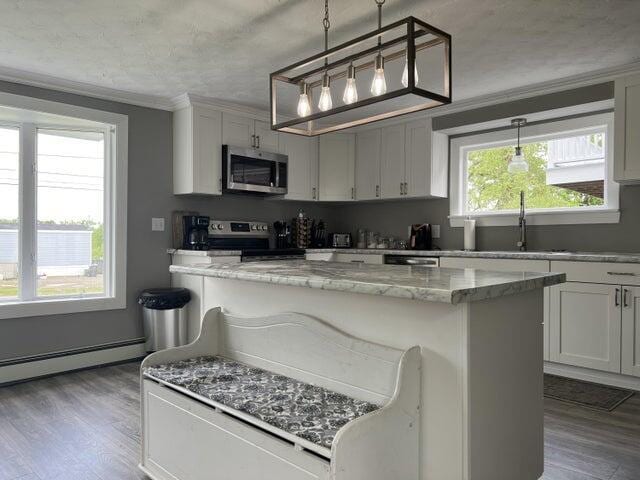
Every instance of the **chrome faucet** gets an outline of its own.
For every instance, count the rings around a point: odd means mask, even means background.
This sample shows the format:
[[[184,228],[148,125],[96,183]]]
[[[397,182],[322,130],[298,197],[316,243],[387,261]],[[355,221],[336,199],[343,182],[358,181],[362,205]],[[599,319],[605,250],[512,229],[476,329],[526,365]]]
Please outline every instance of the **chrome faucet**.
[[[520,191],[520,204],[519,227],[519,240],[516,245],[518,246],[520,251],[527,251],[526,230],[525,207],[525,200],[524,191]]]

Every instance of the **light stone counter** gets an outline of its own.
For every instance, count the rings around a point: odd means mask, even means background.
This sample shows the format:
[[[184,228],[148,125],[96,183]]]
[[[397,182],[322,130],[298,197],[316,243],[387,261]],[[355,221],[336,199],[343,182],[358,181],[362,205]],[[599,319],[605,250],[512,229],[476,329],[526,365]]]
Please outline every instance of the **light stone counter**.
[[[170,266],[171,272],[285,285],[410,299],[455,304],[505,296],[554,285],[565,281],[565,274],[516,272],[511,273],[469,269],[441,268],[420,268],[401,266],[359,264],[298,260],[239,263],[221,263],[217,264]]]

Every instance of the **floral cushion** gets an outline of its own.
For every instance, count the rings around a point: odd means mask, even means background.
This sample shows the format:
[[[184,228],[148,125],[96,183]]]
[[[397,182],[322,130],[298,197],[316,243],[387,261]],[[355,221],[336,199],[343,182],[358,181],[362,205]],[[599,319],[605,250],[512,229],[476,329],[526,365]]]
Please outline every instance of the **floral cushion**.
[[[377,410],[379,406],[281,375],[234,361],[218,356],[204,356],[167,364],[148,367],[144,369],[144,375],[148,377],[182,387],[196,394],[255,417],[273,426],[323,447],[330,448],[336,434],[341,427],[350,421],[370,412]]]

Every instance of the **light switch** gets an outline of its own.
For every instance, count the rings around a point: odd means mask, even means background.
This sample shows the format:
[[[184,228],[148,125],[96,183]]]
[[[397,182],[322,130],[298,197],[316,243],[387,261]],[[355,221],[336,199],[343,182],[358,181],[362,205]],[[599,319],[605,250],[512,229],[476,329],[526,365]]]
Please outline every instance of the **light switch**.
[[[152,222],[151,227],[152,227],[152,231],[164,231],[165,229],[165,219],[163,218],[154,218],[156,217],[152,218]]]
[[[440,225],[432,225],[432,238],[437,239],[441,238],[440,237]]]

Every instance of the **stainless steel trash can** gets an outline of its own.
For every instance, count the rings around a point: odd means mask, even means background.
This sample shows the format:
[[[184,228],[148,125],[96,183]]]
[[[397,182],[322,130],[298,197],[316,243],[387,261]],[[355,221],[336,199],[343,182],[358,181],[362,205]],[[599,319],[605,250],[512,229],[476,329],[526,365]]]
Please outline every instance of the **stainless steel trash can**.
[[[150,352],[183,345],[187,343],[188,337],[186,304],[190,301],[190,291],[183,288],[158,288],[145,290],[138,296],[138,302],[143,308],[143,323],[146,340],[146,350]]]

